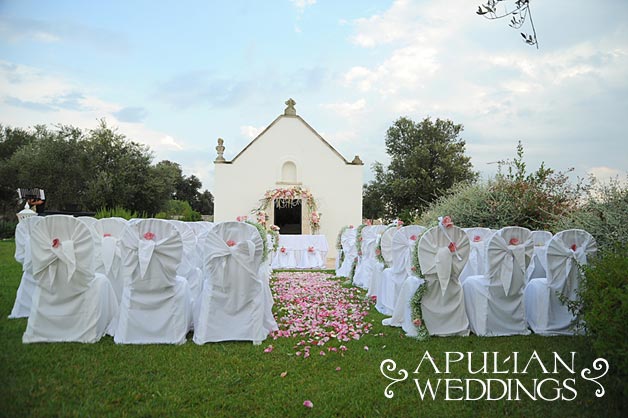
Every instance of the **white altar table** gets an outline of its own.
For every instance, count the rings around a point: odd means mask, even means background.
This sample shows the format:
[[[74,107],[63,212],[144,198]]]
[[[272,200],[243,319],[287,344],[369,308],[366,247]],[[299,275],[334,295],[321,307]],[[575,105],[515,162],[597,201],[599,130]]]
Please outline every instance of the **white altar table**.
[[[279,245],[277,250],[273,255],[272,268],[280,269],[295,268],[312,269],[325,268],[328,249],[327,241],[325,235],[279,235]]]

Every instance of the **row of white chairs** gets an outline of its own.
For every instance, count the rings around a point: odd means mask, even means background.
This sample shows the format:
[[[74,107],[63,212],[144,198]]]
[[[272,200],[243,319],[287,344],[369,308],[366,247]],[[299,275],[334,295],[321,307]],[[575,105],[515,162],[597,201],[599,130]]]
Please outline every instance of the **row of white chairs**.
[[[402,327],[409,336],[417,336],[417,329],[412,320],[410,301],[419,286],[425,282],[426,290],[421,305],[424,323],[431,335],[468,335],[470,331],[481,336],[529,334],[531,329],[540,335],[570,335],[576,332],[576,319],[561,299],[575,300],[581,272],[579,268],[596,252],[595,239],[584,230],[567,230],[553,235],[546,231],[533,231],[520,227],[507,227],[500,229],[447,227],[440,225],[429,230],[419,225],[382,227],[364,226],[361,233],[361,254],[356,254],[356,229],[347,229],[340,238],[345,256],[354,256],[348,262],[357,262],[353,283],[368,290],[368,296],[377,297],[376,307],[381,313],[392,316],[382,321],[386,325]],[[417,251],[420,272],[413,270],[413,251]],[[338,266],[337,274],[347,276],[345,263]],[[386,266],[377,260],[375,250],[379,247]]]
[[[100,219],[54,215],[43,217],[33,217],[22,220],[16,228],[16,260],[23,265],[23,274],[10,318],[29,317],[23,339],[24,343],[65,341],[96,342],[106,333],[113,336],[116,343],[133,344],[167,343],[183,344],[190,329],[194,331],[193,341],[199,344],[229,340],[245,340],[260,344],[277,326],[272,314],[272,298],[269,285],[270,263],[262,260],[264,238],[253,225],[241,222],[228,222],[217,224],[202,222],[191,223],[153,219],[137,219],[128,221],[118,218]]]

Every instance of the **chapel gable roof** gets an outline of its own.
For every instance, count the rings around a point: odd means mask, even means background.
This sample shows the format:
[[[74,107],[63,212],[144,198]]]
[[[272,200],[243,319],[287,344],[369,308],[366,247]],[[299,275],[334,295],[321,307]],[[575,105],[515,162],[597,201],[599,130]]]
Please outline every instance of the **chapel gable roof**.
[[[283,115],[278,116],[275,120],[258,135],[244,148],[230,161],[224,161],[227,163],[232,163],[238,159],[245,152],[268,131],[283,118],[296,118],[336,155],[346,164],[351,165],[362,165],[362,161],[357,157],[351,162],[347,160],[328,142],[313,128],[302,118],[295,113],[294,106],[295,102],[290,99],[286,103],[288,106]]]

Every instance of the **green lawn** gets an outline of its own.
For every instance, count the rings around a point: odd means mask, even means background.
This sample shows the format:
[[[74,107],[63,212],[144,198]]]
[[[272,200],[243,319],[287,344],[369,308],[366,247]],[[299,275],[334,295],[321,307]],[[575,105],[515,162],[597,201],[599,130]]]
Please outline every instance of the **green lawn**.
[[[594,396],[596,385],[580,378],[580,370],[591,365],[594,358],[584,337],[560,337],[546,338],[535,336],[499,338],[432,338],[422,343],[404,337],[402,331],[381,326],[382,316],[372,309],[367,319],[374,323],[373,331],[359,340],[346,343],[348,351],[303,359],[295,355],[294,346],[299,338],[282,338],[255,346],[249,343],[223,343],[198,346],[190,341],[182,346],[116,346],[110,336],[93,345],[67,343],[22,345],[21,339],[27,320],[7,320],[21,276],[20,266],[13,260],[14,242],[2,241],[0,247],[0,417],[102,416],[274,416],[428,416],[524,416],[531,417],[562,416],[625,416],[626,401],[621,398],[622,388],[605,386],[606,394],[602,399]],[[527,387],[531,387],[534,379],[575,379],[576,399],[572,401],[530,401],[524,394],[522,401],[445,401],[443,392],[437,393],[438,400],[421,400],[412,378],[435,380],[439,378],[518,379]],[[568,359],[570,352],[576,352],[576,373],[543,375],[538,365],[531,366],[526,375],[470,375],[464,362],[453,364],[449,375],[438,375],[423,363],[419,376],[413,374],[426,350],[434,357],[437,367],[444,368],[444,352],[474,352],[473,368],[479,367],[481,352],[520,353],[519,358],[527,360],[535,349],[541,359],[553,368],[553,351]],[[409,380],[393,385],[394,397],[390,400],[384,396],[385,387],[391,382],[380,373],[380,362],[390,358],[410,373]],[[550,381],[543,392],[547,397],[555,395]],[[315,406],[310,410],[303,406],[304,400],[311,400]],[[275,347],[269,354],[263,351],[270,343]]]

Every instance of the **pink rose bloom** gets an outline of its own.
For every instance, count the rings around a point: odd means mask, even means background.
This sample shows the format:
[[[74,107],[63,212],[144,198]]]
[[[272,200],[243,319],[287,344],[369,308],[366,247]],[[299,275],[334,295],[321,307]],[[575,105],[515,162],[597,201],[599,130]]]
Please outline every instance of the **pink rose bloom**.
[[[456,243],[454,242],[450,242],[449,246],[448,244],[448,250],[449,248],[450,252],[454,253],[457,249]]]
[[[314,253],[315,251],[315,250],[313,246],[309,246],[307,251],[310,253]]]
[[[52,248],[58,248],[60,245],[60,240],[58,238],[54,238],[52,242]]]
[[[236,242],[233,240],[229,240],[225,243],[230,247],[232,247],[236,245]]]
[[[444,217],[443,218],[442,223],[445,228],[449,228],[453,226],[454,225],[452,220],[450,216],[446,216]]]
[[[309,400],[305,400],[303,403],[304,406],[308,408],[313,408],[313,403]]]
[[[411,267],[411,271],[416,272],[416,268],[417,267],[413,266]]]
[[[577,248],[576,244],[572,244],[570,248],[571,248],[571,250],[575,252]]]
[[[378,247],[375,251],[376,255],[381,255],[381,251]]]
[[[286,249],[285,247],[281,247],[280,250],[281,253],[286,253]]]
[[[410,238],[410,240],[415,241],[417,240],[417,236],[415,235],[411,235]]]
[[[155,234],[151,232],[146,232],[143,237],[144,237],[145,240],[154,240],[155,238]]]
[[[341,369],[341,367],[336,367],[336,371],[340,371]]]
[[[422,324],[422,322],[420,318],[418,318],[414,320],[413,323],[415,326],[420,327]]]
[[[481,240],[481,236],[477,235],[476,234],[473,238],[473,242],[480,242]]]
[[[519,239],[517,238],[511,238],[509,242],[509,245],[515,246],[519,244]]]
[[[109,237],[113,236],[109,233],[105,233],[104,235],[103,233],[103,237]]]

